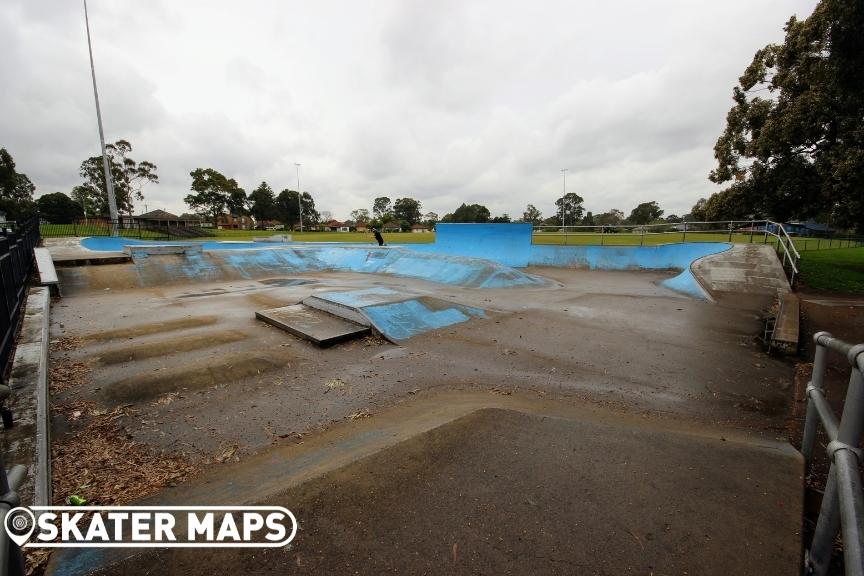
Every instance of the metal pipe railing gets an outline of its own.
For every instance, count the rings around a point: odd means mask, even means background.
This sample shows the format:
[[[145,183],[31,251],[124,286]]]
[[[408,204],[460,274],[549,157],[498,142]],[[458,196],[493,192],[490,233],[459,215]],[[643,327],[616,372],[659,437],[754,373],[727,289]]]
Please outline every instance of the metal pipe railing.
[[[824,576],[828,570],[834,541],[838,533],[842,534],[846,574],[864,576],[864,495],[859,467],[863,457],[859,447],[864,430],[864,379],[861,368],[864,363],[864,344],[853,345],[832,337],[828,332],[819,332],[813,336],[816,347],[812,376],[806,390],[808,402],[801,450],[807,464],[811,462],[815,444],[817,425],[822,424],[830,441],[825,449],[831,462],[814,535],[806,554],[805,569],[809,575]],[[846,357],[852,367],[842,415],[839,422],[827,402],[823,385],[829,351]]]

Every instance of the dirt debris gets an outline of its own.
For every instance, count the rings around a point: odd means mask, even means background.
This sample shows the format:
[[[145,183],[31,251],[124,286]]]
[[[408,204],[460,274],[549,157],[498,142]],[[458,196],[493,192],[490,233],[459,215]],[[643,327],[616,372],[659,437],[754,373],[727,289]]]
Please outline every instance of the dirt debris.
[[[51,393],[60,393],[75,388],[79,387],[89,381],[91,370],[89,366],[82,362],[74,361],[64,358],[62,358],[51,362],[49,374]]]

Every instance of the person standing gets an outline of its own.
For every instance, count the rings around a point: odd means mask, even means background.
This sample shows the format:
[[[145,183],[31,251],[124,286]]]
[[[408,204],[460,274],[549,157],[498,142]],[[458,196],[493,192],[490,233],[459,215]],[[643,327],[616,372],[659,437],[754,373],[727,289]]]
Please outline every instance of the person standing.
[[[377,228],[371,228],[372,231],[376,241],[377,241],[379,246],[383,246],[384,244],[384,240],[380,232]]]

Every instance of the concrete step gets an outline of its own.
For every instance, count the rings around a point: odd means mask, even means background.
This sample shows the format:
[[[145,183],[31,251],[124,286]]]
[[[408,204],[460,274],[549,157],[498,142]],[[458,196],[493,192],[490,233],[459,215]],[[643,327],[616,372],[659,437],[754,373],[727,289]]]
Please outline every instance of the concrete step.
[[[370,333],[370,327],[302,304],[288,306],[256,312],[256,318],[316,344],[321,347],[326,347],[344,341],[359,337]]]
[[[774,295],[778,292],[789,292],[789,284],[781,264],[772,246],[754,244],[736,245],[724,252],[697,260],[692,266],[693,273],[712,294],[724,293]]]
[[[780,294],[780,304],[775,326],[772,337],[771,345],[786,348],[792,351],[796,351],[799,339],[800,309],[800,303],[798,295],[791,293]]]

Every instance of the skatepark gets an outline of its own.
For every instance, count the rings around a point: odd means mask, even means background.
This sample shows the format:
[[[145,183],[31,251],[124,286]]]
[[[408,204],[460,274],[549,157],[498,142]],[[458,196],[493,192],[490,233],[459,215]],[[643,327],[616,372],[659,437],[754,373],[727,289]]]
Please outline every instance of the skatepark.
[[[802,555],[803,459],[787,440],[787,419],[793,400],[791,364],[762,352],[757,342],[763,310],[789,285],[772,247],[719,242],[607,247],[533,245],[530,225],[452,225],[439,225],[435,244],[375,246],[365,244],[149,242],[105,236],[51,243],[62,295],[51,314],[51,339],[77,341],[56,357],[88,366],[88,381],[57,394],[53,402],[84,401],[91,411],[130,408],[117,422],[126,437],[157,452],[178,454],[198,468],[198,473],[147,498],[153,504],[278,504],[293,510],[301,529],[289,548],[247,555],[239,551],[81,549],[55,554],[47,571],[52,574],[129,573],[159,564],[169,574],[206,574],[236,570],[254,574],[384,573],[691,574],[777,574],[798,572]]]

